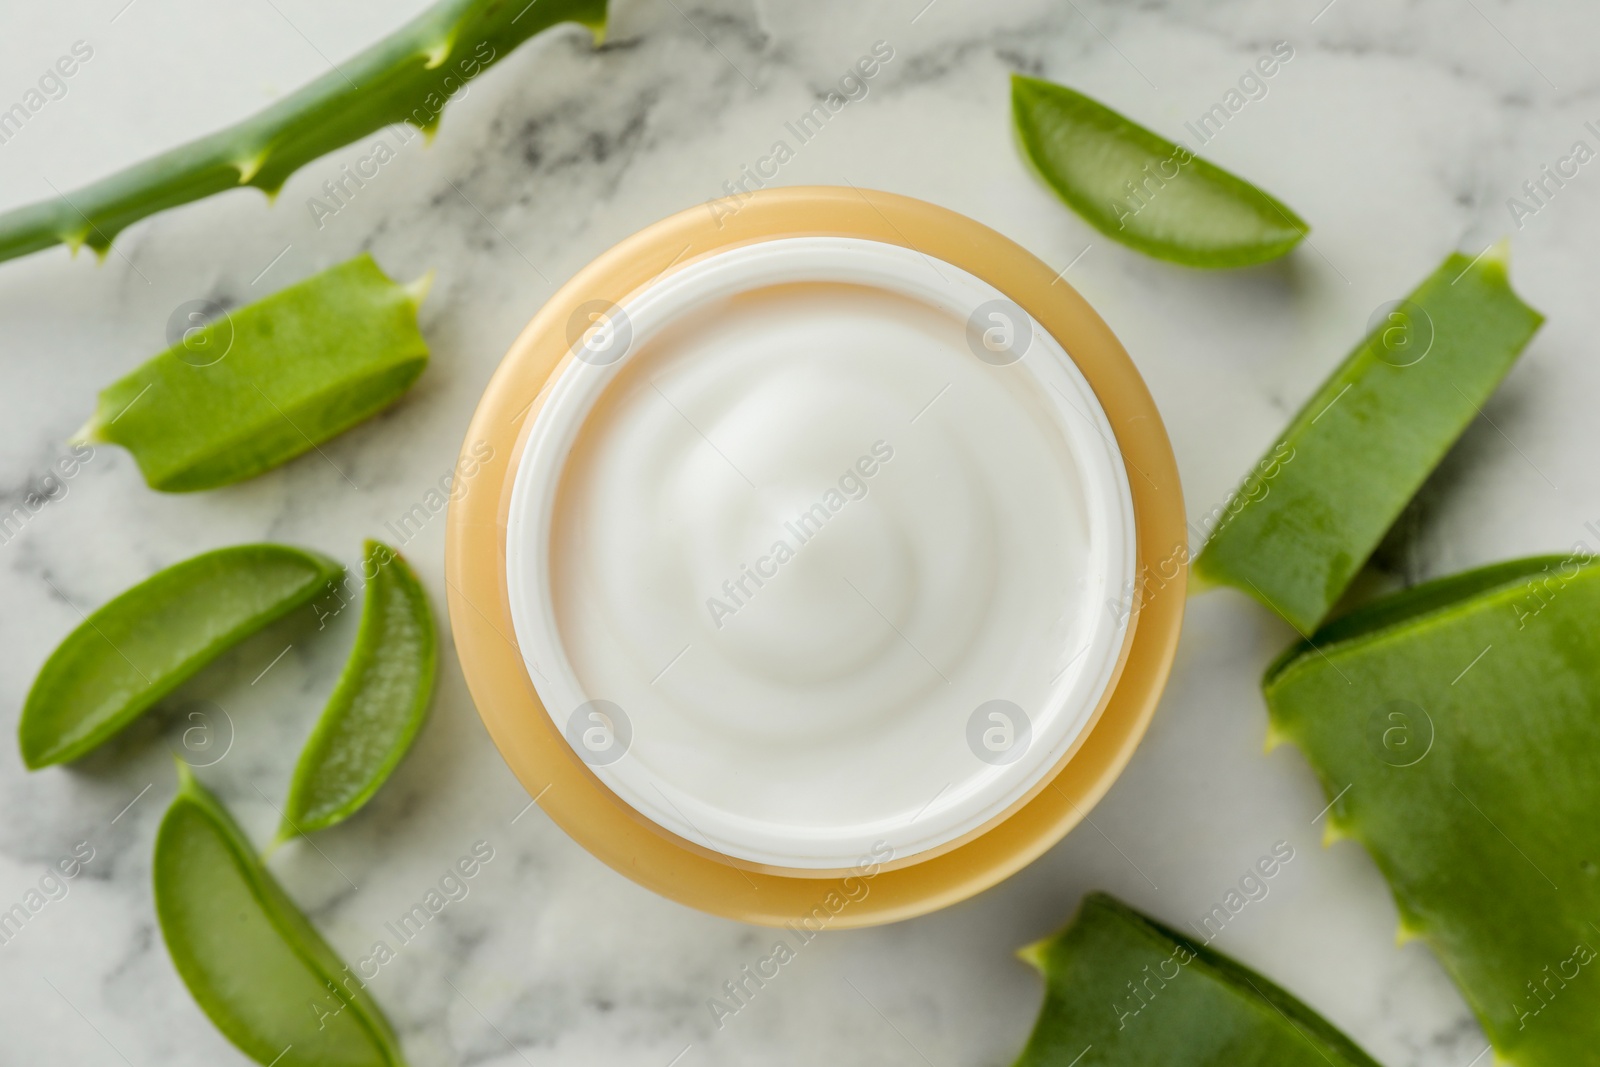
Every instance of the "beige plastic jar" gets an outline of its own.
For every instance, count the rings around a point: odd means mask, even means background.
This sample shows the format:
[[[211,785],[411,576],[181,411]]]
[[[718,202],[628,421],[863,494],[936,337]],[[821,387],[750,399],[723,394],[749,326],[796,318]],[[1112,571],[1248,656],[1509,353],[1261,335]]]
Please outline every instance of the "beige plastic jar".
[[[890,921],[942,907],[994,884],[1038,856],[1077,822],[1119,774],[1146,726],[1169,668],[1181,619],[1187,549],[1180,487],[1161,419],[1127,355],[1092,309],[1042,262],[979,223],[917,200],[848,188],[792,188],[675,215],[622,242],[572,278],[528,324],[489,385],[462,446],[466,488],[451,505],[447,558],[451,620],[468,685],[497,746],[543,809],[593,854],[640,883],[696,908],[777,926],[823,910],[834,928]]]

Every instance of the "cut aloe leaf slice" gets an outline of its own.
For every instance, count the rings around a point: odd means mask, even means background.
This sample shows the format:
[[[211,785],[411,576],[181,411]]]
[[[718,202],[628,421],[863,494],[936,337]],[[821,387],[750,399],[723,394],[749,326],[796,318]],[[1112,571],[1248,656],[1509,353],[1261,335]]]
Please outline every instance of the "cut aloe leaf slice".
[[[153,864],[155,906],[163,937],[176,969],[199,1006],[228,1039],[257,1063],[285,1067],[393,1067],[403,1063],[396,1038],[382,1012],[357,976],[322,938],[257,859],[248,839],[213,795],[180,763],[180,789],[158,829]]]
[[[232,645],[312,599],[344,571],[338,563],[316,553],[276,544],[249,544],[215,550],[168,567],[92,612],[51,654],[30,689],[18,725],[19,742],[24,762],[31,769],[79,758],[120,731],[170,691]]]
[[[1561,1067],[1592,1062],[1600,1043],[1600,702],[1600,568],[1581,546],[1571,554],[1512,561],[1432,582],[1350,613],[1286,653],[1264,679],[1273,742],[1290,740],[1304,752],[1333,802],[1327,816],[1329,838],[1352,837],[1366,847],[1393,889],[1403,938],[1420,937],[1434,950],[1468,1001],[1502,1061],[1526,1067]]]
[[[1310,227],[1284,204],[1246,181],[1193,155],[1191,151],[1154,133],[1079,92],[1047,81],[1013,74],[1012,95],[1014,122],[1025,154],[1044,180],[1070,207],[1104,235],[1154,257],[1192,267],[1211,268],[1241,267],[1268,261],[1284,255],[1304,238]]]
[[[210,489],[252,477],[305,452],[385,408],[405,393],[425,368],[429,352],[415,319],[427,282],[410,287],[394,284],[366,253],[268,297],[186,331],[179,342],[101,392],[95,414],[78,436],[87,442],[119,444],[130,451],[151,488],[174,492]]]
[[[1369,1067],[1378,1064],[1307,1005],[1262,976],[1148,918],[1103,893],[1086,896],[1073,922],[1056,937],[1024,949],[1019,955],[1039,969],[1046,980],[1045,1002],[1017,1067]]]
[[[349,818],[377,792],[407,752],[427,716],[435,677],[437,646],[435,624],[426,594],[412,569],[394,549],[373,540],[365,543],[362,576],[365,582],[365,598],[355,643],[339,681],[319,721],[303,749],[293,777],[278,838],[283,840],[330,826]]]
[[[1453,253],[1405,300],[1397,303],[1313,395],[1231,499],[1191,569],[1197,583],[1231,585],[1260,600],[1305,634],[1310,634],[1327,615],[1414,494],[1489,398],[1544,320],[1509,288],[1506,245],[1502,245],[1474,260]]]

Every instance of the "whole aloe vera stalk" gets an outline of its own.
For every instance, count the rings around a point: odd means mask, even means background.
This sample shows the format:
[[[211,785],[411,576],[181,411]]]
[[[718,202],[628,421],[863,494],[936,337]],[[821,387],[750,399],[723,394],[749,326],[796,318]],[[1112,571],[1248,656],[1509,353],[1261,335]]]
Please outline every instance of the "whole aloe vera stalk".
[[[1310,634],[1327,615],[1414,494],[1492,394],[1544,320],[1510,289],[1505,245],[1472,259],[1453,253],[1403,301],[1396,303],[1318,389],[1231,499],[1192,568],[1192,580],[1203,586],[1227,583],[1260,600],[1305,634]]]
[[[1600,1039],[1600,712],[1600,570],[1587,546],[1568,554],[1513,561],[1449,577],[1373,603],[1336,621],[1287,652],[1268,672],[1263,684],[1271,716],[1271,742],[1292,741],[1304,752],[1332,800],[1326,829],[1330,838],[1350,837],[1364,844],[1389,882],[1398,907],[1401,940],[1420,937],[1434,950],[1465,996],[1503,1063],[1539,1067],[1594,1063]]]
[[[1056,937],[1023,949],[1018,955],[1039,969],[1047,983],[1045,1000],[1033,1033],[1015,1067],[1364,1067],[1378,1067],[1368,1055],[1314,1011],[1266,978],[1142,915],[1109,896],[1096,893],[1086,897],[1072,923]]]
[[[430,134],[436,127],[445,104],[461,86],[546,27],[570,20],[591,28],[599,40],[606,22],[606,0],[442,0],[392,34],[250,118],[180,146],[63,196],[0,214],[0,261],[65,242],[75,250],[85,244],[103,255],[119,231],[151,214],[240,186],[255,186],[272,196],[301,165],[393,123],[408,122]]]

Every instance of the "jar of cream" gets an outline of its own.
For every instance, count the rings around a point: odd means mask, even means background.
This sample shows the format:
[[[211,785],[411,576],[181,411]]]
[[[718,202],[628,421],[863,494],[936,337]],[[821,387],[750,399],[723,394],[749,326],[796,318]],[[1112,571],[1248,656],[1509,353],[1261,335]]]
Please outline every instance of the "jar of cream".
[[[892,921],[947,905],[1004,879],[1057,841],[1111,785],[1143,733],[1170,666],[1181,619],[1187,546],[1177,469],[1158,414],[1136,370],[1103,322],[1053,270],[1001,235],[950,211],[888,193],[820,187],[768,191],[679,213],[620,243],[574,277],[534,316],[494,376],[467,434],[446,548],[450,618],[469,688],[498,748],[544,810],[599,859],[677,901],[742,920],[779,926],[821,914],[833,928]]]

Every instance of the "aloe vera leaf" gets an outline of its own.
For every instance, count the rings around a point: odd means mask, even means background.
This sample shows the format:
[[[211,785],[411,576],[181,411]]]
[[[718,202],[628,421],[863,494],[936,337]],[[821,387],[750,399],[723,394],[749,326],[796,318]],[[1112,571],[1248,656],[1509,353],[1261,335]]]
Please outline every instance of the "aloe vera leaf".
[[[1376,1062],[1311,1008],[1252,970],[1144,916],[1111,897],[1099,893],[1087,895],[1073,921],[1057,936],[1024,949],[1019,955],[1039,969],[1047,982],[1044,1005],[1017,1067],[1265,1067],[1377,1067]]]
[[[1077,213],[1108,237],[1154,257],[1192,267],[1225,269],[1262,263],[1283,256],[1304,238],[1310,227],[1287,206],[1241,178],[1193,155],[1187,147],[1175,144],[1075,90],[1043,80],[1012,75],[1013,118],[1024,153],[1046,183]]]
[[[365,543],[362,575],[365,580],[364,604],[353,649],[338,682],[296,765],[278,837],[280,841],[339,823],[353,814],[379,789],[405,755],[424,722],[429,708],[436,671],[437,643],[435,623],[425,591],[405,559],[385,544],[369,540]]]
[[[23,761],[31,769],[79,758],[110,738],[227,648],[311,600],[344,570],[338,563],[319,554],[276,544],[247,544],[215,550],[172,565],[126,591],[88,615],[49,656],[30,689],[20,716],[18,735]]]
[[[162,491],[183,492],[215,488],[250,478],[301,454],[389,406],[409,389],[428,363],[428,347],[417,326],[417,311],[428,280],[409,287],[393,283],[366,253],[202,326],[100,392],[95,413],[79,434],[80,441],[118,444],[131,452],[149,486]]]
[[[287,1067],[392,1067],[403,1063],[398,1043],[382,1011],[353,972],[315,930],[257,858],[247,838],[219,801],[179,762],[180,787],[157,832],[153,864],[155,911],[173,964],[197,1003],[226,1038],[258,1063]]]
[[[1191,572],[1198,583],[1232,585],[1275,610],[1303,634],[1310,634],[1330,611],[1406,505],[1505,376],[1544,319],[1509,288],[1506,245],[1502,245],[1473,261],[1456,253],[1450,256],[1362,340],[1298,412],[1272,450],[1248,475],[1196,559]]]
[[[1502,1061],[1526,1067],[1561,1067],[1594,1061],[1600,1030],[1600,714],[1600,568],[1586,549],[1571,554],[1512,561],[1425,585],[1352,613],[1286,653],[1264,679],[1273,742],[1290,741],[1302,750],[1330,797],[1328,837],[1357,839],[1370,853],[1394,892],[1402,939],[1423,938],[1459,986]]]
[[[250,118],[160,154],[61,197],[30,204],[0,215],[0,261],[63,243],[75,250],[86,243],[103,257],[118,232],[151,214],[242,186],[253,186],[273,196],[293,172],[316,158],[391,124],[407,122],[431,135],[447,102],[463,85],[540,31],[561,22],[577,22],[602,37],[606,19],[606,0],[441,0],[393,33]]]

